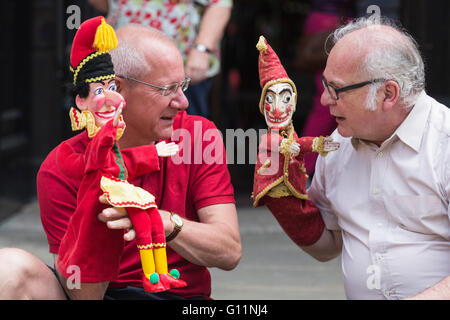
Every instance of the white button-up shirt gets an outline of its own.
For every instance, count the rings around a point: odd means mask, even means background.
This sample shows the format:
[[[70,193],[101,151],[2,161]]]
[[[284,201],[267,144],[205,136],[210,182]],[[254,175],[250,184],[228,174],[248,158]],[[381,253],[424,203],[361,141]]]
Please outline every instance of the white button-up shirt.
[[[335,130],[332,137],[341,144],[340,149],[318,159],[314,178],[308,193],[309,197],[318,207],[329,230],[341,230],[343,238],[342,267],[346,294],[349,299],[399,299],[413,296],[434,285],[450,274],[450,213],[449,209],[450,187],[450,110],[422,92],[414,108],[392,136],[379,147],[353,138],[344,138]]]

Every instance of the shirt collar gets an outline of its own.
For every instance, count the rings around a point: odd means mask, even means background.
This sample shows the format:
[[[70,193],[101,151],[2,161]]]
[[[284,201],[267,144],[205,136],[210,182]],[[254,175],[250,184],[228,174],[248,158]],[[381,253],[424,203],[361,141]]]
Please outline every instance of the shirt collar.
[[[422,91],[419,96],[414,106],[408,115],[393,134],[392,136],[385,141],[382,145],[383,146],[395,141],[396,136],[404,143],[409,146],[417,152],[419,151],[420,147],[426,124],[428,120],[429,113],[431,109],[431,105],[427,98],[425,91]],[[357,138],[351,138],[351,142],[355,150],[357,150],[360,144],[364,142]]]
[[[401,124],[397,129],[395,133],[402,142],[409,146],[417,152],[419,151],[422,139],[425,129],[428,118],[431,108],[431,103],[427,99],[426,91],[422,91],[419,96],[414,106],[409,114],[405,120]]]

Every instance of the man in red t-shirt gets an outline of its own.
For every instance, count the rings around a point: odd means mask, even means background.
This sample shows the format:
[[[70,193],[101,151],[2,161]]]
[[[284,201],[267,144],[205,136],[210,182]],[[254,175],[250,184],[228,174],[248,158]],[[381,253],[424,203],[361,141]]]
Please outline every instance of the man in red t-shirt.
[[[152,299],[209,298],[211,293],[211,279],[207,267],[216,267],[226,270],[232,270],[241,258],[241,246],[236,209],[222,139],[213,123],[201,117],[190,116],[184,111],[188,104],[180,84],[184,78],[183,62],[180,54],[172,42],[162,34],[144,27],[129,25],[117,31],[119,47],[111,52],[117,77],[118,90],[127,102],[127,107],[123,114],[127,127],[119,143],[121,149],[125,150],[136,146],[154,143],[159,140],[172,140],[180,144],[180,154],[171,158],[159,159],[160,171],[146,174],[130,182],[154,194],[163,222],[168,245],[167,250],[169,267],[178,269],[187,283],[186,287],[155,294],[145,293],[141,286],[141,268],[139,255],[134,242],[135,233],[125,210],[110,207],[99,213],[99,218],[111,229],[123,229],[126,242],[121,258],[119,277],[110,283],[81,283],[81,288],[75,290],[68,287],[69,280],[59,274],[58,278],[39,260],[30,254],[17,249],[0,249],[0,260],[15,264],[8,276],[13,287],[22,290],[8,290],[2,294],[6,297],[19,298],[27,297],[40,299],[68,297],[74,299],[100,298],[125,299],[147,298]],[[57,261],[59,245],[76,205],[76,195],[80,181],[68,179],[61,173],[56,163],[56,148],[48,156],[42,165],[37,178],[38,194],[42,222],[47,236],[51,252]],[[80,134],[67,141],[77,150],[83,151],[87,143]],[[0,285],[3,280],[0,275]]]

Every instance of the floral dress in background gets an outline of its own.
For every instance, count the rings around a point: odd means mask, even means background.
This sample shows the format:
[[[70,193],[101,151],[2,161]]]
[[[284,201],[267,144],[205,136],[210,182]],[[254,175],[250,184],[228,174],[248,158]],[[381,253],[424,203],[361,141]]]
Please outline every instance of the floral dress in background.
[[[150,26],[162,31],[168,36],[172,38],[182,54],[185,63],[190,49],[194,43],[199,29],[202,14],[205,8],[210,5],[216,5],[232,7],[232,0],[109,0],[109,14],[107,18],[109,24],[116,29],[128,23],[137,23]],[[217,74],[220,69],[220,47],[212,48],[215,53],[210,55],[210,67],[207,76],[211,77]]]

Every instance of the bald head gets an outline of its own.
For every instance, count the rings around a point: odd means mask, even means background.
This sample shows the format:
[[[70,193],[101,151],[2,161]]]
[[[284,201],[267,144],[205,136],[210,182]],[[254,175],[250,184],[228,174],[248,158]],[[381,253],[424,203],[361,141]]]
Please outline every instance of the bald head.
[[[115,32],[118,39],[118,47],[110,52],[111,54],[116,74],[137,78],[144,74],[148,74],[156,66],[162,63],[170,52],[172,56],[181,55],[172,40],[159,30],[138,24],[129,24],[120,28]]]
[[[335,44],[328,58],[333,58],[343,64],[353,65],[354,71],[363,79],[384,79],[396,81],[400,88],[400,98],[407,107],[412,105],[418,95],[425,88],[425,80],[424,65],[415,41],[408,33],[398,27],[391,21],[385,18],[372,17],[357,19],[338,29],[333,33],[333,40]]]

